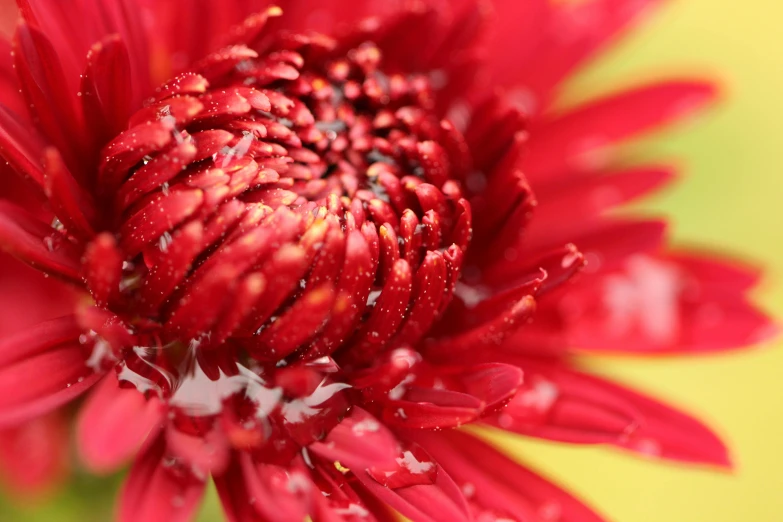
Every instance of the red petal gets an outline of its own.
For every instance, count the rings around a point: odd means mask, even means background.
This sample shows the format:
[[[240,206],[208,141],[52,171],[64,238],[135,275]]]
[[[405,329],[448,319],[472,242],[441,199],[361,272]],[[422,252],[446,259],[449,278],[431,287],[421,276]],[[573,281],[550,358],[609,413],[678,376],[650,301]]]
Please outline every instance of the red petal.
[[[228,522],[262,522],[262,518],[256,511],[253,505],[255,501],[251,503],[242,467],[240,464],[238,455],[234,455],[225,471],[221,474],[215,476],[214,480],[221,502],[222,507]]]
[[[316,358],[327,355],[339,347],[346,339],[359,320],[371,288],[375,273],[375,263],[371,257],[369,247],[365,238],[359,231],[354,230],[347,237],[344,266],[341,272],[330,320],[315,340],[307,356],[311,358]]]
[[[523,168],[531,180],[541,180],[570,168],[594,167],[596,160],[595,152],[690,114],[715,97],[715,89],[712,85],[702,82],[684,80],[664,82],[645,86],[589,102],[583,106],[538,124],[532,132]]]
[[[142,167],[135,171],[131,177],[122,185],[117,195],[116,200],[124,211],[143,196],[159,188],[182,172],[196,157],[198,150],[196,146],[196,139],[178,144],[155,157]]]
[[[276,358],[280,359],[287,356],[308,340],[316,335],[330,315],[335,296],[333,286],[329,281],[305,292],[294,304],[273,323],[263,331],[257,341],[265,346]]]
[[[396,459],[400,463],[396,467],[404,466],[410,459],[414,474],[422,474],[421,467],[436,466],[434,480],[430,483],[414,483],[410,485],[403,483],[400,487],[384,486],[367,472],[356,470],[354,474],[373,496],[386,503],[405,517],[418,522],[433,522],[446,520],[455,522],[471,520],[470,512],[464,497],[459,488],[445,470],[432,460],[421,450],[418,457],[408,450],[403,457],[407,460]]]
[[[64,479],[70,467],[68,449],[68,428],[66,420],[61,414],[56,413],[36,418],[21,425],[0,432],[0,474],[5,484],[14,494],[31,495],[39,494],[48,490]]]
[[[18,174],[27,177],[43,189],[44,181],[43,172],[39,161],[42,154],[42,150],[44,145],[41,139],[34,130],[29,128],[29,125],[4,106],[0,105],[0,154]]]
[[[89,239],[96,234],[94,224],[97,220],[97,209],[90,194],[80,186],[66,166],[57,149],[50,147],[44,151],[45,192],[54,212],[69,232],[80,239]]]
[[[137,254],[149,244],[157,240],[166,232],[170,230],[196,212],[204,200],[204,192],[198,189],[175,190],[168,194],[160,193],[151,198],[145,206],[124,222],[120,230],[120,239],[121,245],[126,254],[131,257]]]
[[[85,162],[85,138],[83,124],[77,113],[75,100],[69,91],[64,73],[54,47],[47,37],[38,29],[23,23],[18,26],[14,42],[14,52],[16,68],[25,97],[29,104],[39,126],[49,139],[64,155],[69,167],[78,173],[85,172],[79,167]]]
[[[200,221],[193,221],[178,229],[173,235],[166,254],[161,256],[157,262],[151,263],[148,276],[141,291],[141,299],[145,309],[151,313],[167,300],[171,293],[184,279],[198,255],[206,245],[204,239],[204,227]]]
[[[671,180],[674,174],[672,168],[644,166],[609,172],[580,174],[549,183],[543,183],[536,186],[535,192],[539,203],[529,227],[525,231],[526,235],[540,236],[566,227],[571,219],[585,220],[599,218],[604,212],[634,199],[648,194]]]
[[[544,234],[526,239],[514,251],[509,253],[509,258],[498,264],[497,271],[503,274],[510,274],[514,263],[523,263],[525,259],[538,258],[544,253],[548,253],[568,242],[577,245],[586,262],[585,271],[608,270],[624,262],[631,256],[657,250],[663,246],[668,222],[662,220],[608,219],[594,221],[572,221],[574,227],[560,235],[553,232],[550,236]],[[500,274],[494,273],[490,275],[496,280]]]
[[[230,447],[220,424],[208,431],[195,434],[185,433],[170,423],[165,432],[167,448],[172,457],[181,459],[189,464],[194,472],[201,476],[220,474],[225,470],[228,464]]]
[[[518,357],[514,359],[526,372],[531,386],[523,388],[504,410],[491,420],[492,424],[507,430],[552,439],[583,443],[605,442],[650,456],[687,462],[709,464],[726,467],[731,465],[726,447],[714,433],[698,420],[647,397],[597,377],[575,371],[565,366],[556,366]]]
[[[112,35],[93,45],[87,54],[87,64],[81,80],[81,105],[90,131],[95,139],[95,146],[101,147],[118,134],[126,129],[131,111],[133,85],[128,52],[125,44],[118,35]]]
[[[3,290],[0,294],[0,307],[4,311],[0,318],[0,331],[4,336],[18,332],[33,332],[32,340],[36,337],[34,333],[38,323],[72,313],[76,302],[82,297],[82,293],[76,290],[73,286],[63,283],[55,278],[47,277],[41,272],[4,253],[0,253],[0,286]],[[0,361],[8,354],[7,349],[0,349]],[[78,339],[79,334],[75,328],[72,340]],[[36,342],[27,340],[17,346],[27,345]]]
[[[117,246],[114,236],[110,233],[103,232],[87,245],[82,261],[82,270],[88,289],[98,305],[105,306],[119,294],[122,277],[122,267],[124,259]]]
[[[525,296],[498,316],[463,333],[450,337],[433,340],[425,345],[424,353],[433,360],[458,362],[460,357],[472,350],[480,349],[486,350],[499,345],[521,327],[525,324],[525,320],[529,318],[534,314],[536,307],[536,300],[530,296]]]
[[[77,247],[56,230],[40,221],[24,209],[8,202],[0,201],[0,240],[4,249],[16,257],[37,268],[76,282],[82,282],[79,273],[80,268],[79,253]]]
[[[310,444],[309,449],[323,458],[330,461],[337,461],[351,469],[362,470],[376,466],[384,467],[394,466],[396,458],[399,452],[398,443],[393,433],[371,415],[362,409],[354,407],[349,415],[342,422],[332,429],[323,441]]]
[[[86,365],[82,346],[72,346],[58,347],[3,367],[0,371],[0,427],[19,423],[51,410],[79,396],[96,382],[100,375],[91,372]]]
[[[585,378],[580,374],[576,374],[566,367],[551,365],[538,365],[520,358],[519,363],[525,373],[525,383],[501,412],[485,418],[486,422],[510,431],[560,441],[576,443],[617,443],[638,427],[641,417],[632,405],[604,389],[602,381]]]
[[[239,461],[244,477],[248,495],[255,509],[261,516],[262,520],[285,522],[305,519],[308,513],[312,511],[310,504],[313,492],[315,487],[303,471],[295,469],[291,470],[276,465],[254,463],[250,455],[242,452],[239,457]]]
[[[148,399],[135,389],[123,389],[119,387],[115,372],[110,372],[81,408],[77,423],[76,431],[78,447],[82,458],[91,471],[101,473],[113,471],[134,456],[146,438],[163,420],[164,406],[155,398]]]
[[[601,518],[587,507],[556,486],[508,458],[490,446],[469,435],[455,430],[441,433],[421,432],[412,433],[412,437],[436,458],[462,488],[477,520],[508,518],[519,520],[556,520],[564,522],[602,522]]]
[[[0,367],[4,367],[40,354],[51,348],[64,344],[77,342],[82,331],[74,316],[66,316],[45,322],[20,330],[13,335],[5,336],[0,342]]]
[[[755,276],[711,258],[653,256],[638,255],[628,258],[619,267],[599,267],[599,273],[587,275],[555,301],[542,304],[541,311],[546,314],[557,313],[565,322],[565,330],[569,336],[569,344],[588,349],[652,354],[714,351],[742,347],[768,339],[777,333],[772,321],[747,300],[744,294]]]
[[[500,23],[491,47],[495,56],[494,80],[508,86],[520,85],[524,87],[531,104],[529,110],[543,110],[554,93],[554,88],[575,68],[590,58],[614,36],[651,7],[660,2],[656,0],[591,0],[586,2],[554,4],[541,0],[522,2],[498,1]]]
[[[522,383],[522,371],[512,365],[500,364],[480,364],[465,368],[437,368],[431,377],[425,382],[416,381],[408,387],[404,382],[400,385],[403,394],[400,400],[382,399],[384,421],[388,425],[421,429],[438,429],[455,427],[474,420],[486,412],[492,410],[514,395]]]
[[[203,479],[193,476],[186,464],[168,458],[165,452],[165,438],[161,435],[147,445],[145,452],[137,457],[121,493],[118,517],[118,522],[189,522],[193,518],[203,494],[205,483]]]
[[[127,178],[130,170],[140,162],[146,156],[162,150],[172,141],[175,130],[172,118],[163,118],[159,120],[138,125],[124,132],[103,148],[101,152],[102,156],[98,174],[98,179],[104,191],[111,193]]]

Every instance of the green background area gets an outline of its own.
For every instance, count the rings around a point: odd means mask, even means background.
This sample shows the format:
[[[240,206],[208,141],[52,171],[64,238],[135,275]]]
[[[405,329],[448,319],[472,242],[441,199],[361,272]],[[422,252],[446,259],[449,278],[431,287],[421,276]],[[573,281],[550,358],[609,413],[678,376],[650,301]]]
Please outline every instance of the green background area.
[[[686,176],[674,187],[641,205],[642,211],[673,215],[673,240],[678,244],[724,249],[744,258],[763,262],[770,270],[764,286],[757,294],[758,301],[778,316],[783,316],[783,204],[779,201],[783,161],[783,38],[780,26],[783,4],[777,0],[716,1],[712,0],[671,1],[632,36],[568,85],[567,104],[655,77],[704,75],[720,80],[725,95],[720,105],[701,118],[671,132],[633,144],[629,151],[651,158],[669,158],[685,166]],[[516,456],[572,489],[617,522],[701,521],[720,522],[772,522],[783,520],[783,452],[780,448],[783,437],[783,380],[779,375],[783,365],[783,349],[768,347],[710,358],[666,359],[592,358],[587,362],[594,371],[640,388],[696,413],[716,426],[732,446],[738,469],[732,474],[654,463],[602,448],[568,447],[498,435],[491,436]],[[101,522],[111,520],[112,502],[121,478],[102,479],[80,475],[68,489],[38,503],[39,507],[22,509],[6,499],[0,502],[0,522],[58,521]],[[200,521],[221,520],[216,495],[210,490]]]

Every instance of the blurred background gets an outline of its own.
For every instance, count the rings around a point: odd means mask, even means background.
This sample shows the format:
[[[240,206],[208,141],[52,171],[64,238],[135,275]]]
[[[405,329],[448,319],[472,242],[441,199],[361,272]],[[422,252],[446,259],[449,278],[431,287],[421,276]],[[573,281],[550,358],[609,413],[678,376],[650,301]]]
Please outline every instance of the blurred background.
[[[783,205],[780,201],[783,167],[783,39],[780,28],[783,5],[779,0],[745,0],[741,2],[706,0],[673,0],[653,15],[645,25],[569,84],[563,103],[569,104],[618,86],[661,75],[702,73],[720,81],[725,95],[721,104],[702,117],[670,132],[631,145],[635,153],[676,160],[685,166],[685,175],[674,187],[639,206],[642,211],[672,215],[675,243],[727,250],[740,258],[765,264],[769,272],[756,297],[772,313],[783,318]],[[783,520],[783,377],[783,343],[743,352],[708,358],[641,360],[593,357],[587,362],[594,371],[630,384],[696,413],[717,428],[731,445],[738,470],[732,474],[653,463],[601,448],[572,448],[496,435],[490,437],[529,464],[562,483],[616,522],[702,521],[719,522],[775,522]],[[24,503],[17,498],[0,498],[0,522],[104,522],[110,520],[113,499],[120,477],[100,478],[80,476],[66,490]],[[200,521],[221,520],[215,494],[211,491]]]

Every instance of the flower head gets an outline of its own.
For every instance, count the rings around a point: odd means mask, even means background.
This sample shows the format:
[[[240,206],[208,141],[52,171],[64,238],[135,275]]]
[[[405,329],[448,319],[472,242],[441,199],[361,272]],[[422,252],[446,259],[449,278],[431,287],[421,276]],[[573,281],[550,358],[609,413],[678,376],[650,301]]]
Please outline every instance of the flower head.
[[[603,211],[660,185],[670,172],[658,167],[613,168],[598,150],[688,111],[713,96],[709,84],[677,80],[645,87],[556,116],[546,111],[559,79],[635,14],[636,2],[598,1],[567,7],[538,2],[497,6],[530,26],[522,42],[490,37],[490,6],[466,1],[444,8],[417,2],[365,19],[341,1],[311,13],[305,1],[250,10],[244,2],[160,3],[132,0],[82,5],[71,13],[45,0],[20,3],[23,19],[13,39],[15,77],[25,102],[9,92],[0,115],[0,148],[11,169],[29,185],[0,204],[0,243],[10,254],[77,288],[82,300],[66,314],[10,336],[0,346],[0,426],[14,425],[56,408],[94,387],[81,412],[77,428],[82,458],[95,471],[108,471],[136,455],[120,504],[120,520],[185,520],[192,514],[211,475],[231,521],[385,518],[390,507],[415,520],[598,520],[589,509],[480,441],[452,428],[476,422],[534,436],[579,443],[606,443],[674,459],[728,465],[724,445],[696,420],[571,367],[570,346],[654,353],[719,349],[745,343],[767,333],[767,320],[742,299],[754,279],[746,269],[699,256],[661,250],[663,222],[607,217]],[[335,14],[356,19],[340,29]]]

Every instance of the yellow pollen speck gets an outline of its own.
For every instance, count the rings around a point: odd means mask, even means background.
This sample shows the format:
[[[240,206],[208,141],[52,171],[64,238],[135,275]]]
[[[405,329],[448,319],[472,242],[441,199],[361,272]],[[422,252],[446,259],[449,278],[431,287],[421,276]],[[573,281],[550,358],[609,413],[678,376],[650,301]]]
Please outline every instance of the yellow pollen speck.
[[[339,471],[344,474],[350,472],[350,469],[343,466],[339,461],[335,461],[334,464],[335,468]]]
[[[278,17],[282,15],[283,11],[281,7],[277,6],[270,6],[267,10],[267,16],[272,17]]]
[[[246,280],[247,287],[250,293],[255,294],[260,294],[264,290],[265,286],[265,280],[263,276],[259,274],[250,275]]]
[[[325,88],[328,84],[321,78],[316,78],[312,83],[312,87],[317,91]]]
[[[349,308],[351,300],[349,295],[344,294],[340,294],[336,300],[333,309],[334,313],[341,313]]]
[[[314,305],[320,304],[327,301],[331,293],[331,287],[325,286],[312,291],[307,298],[310,303]]]

